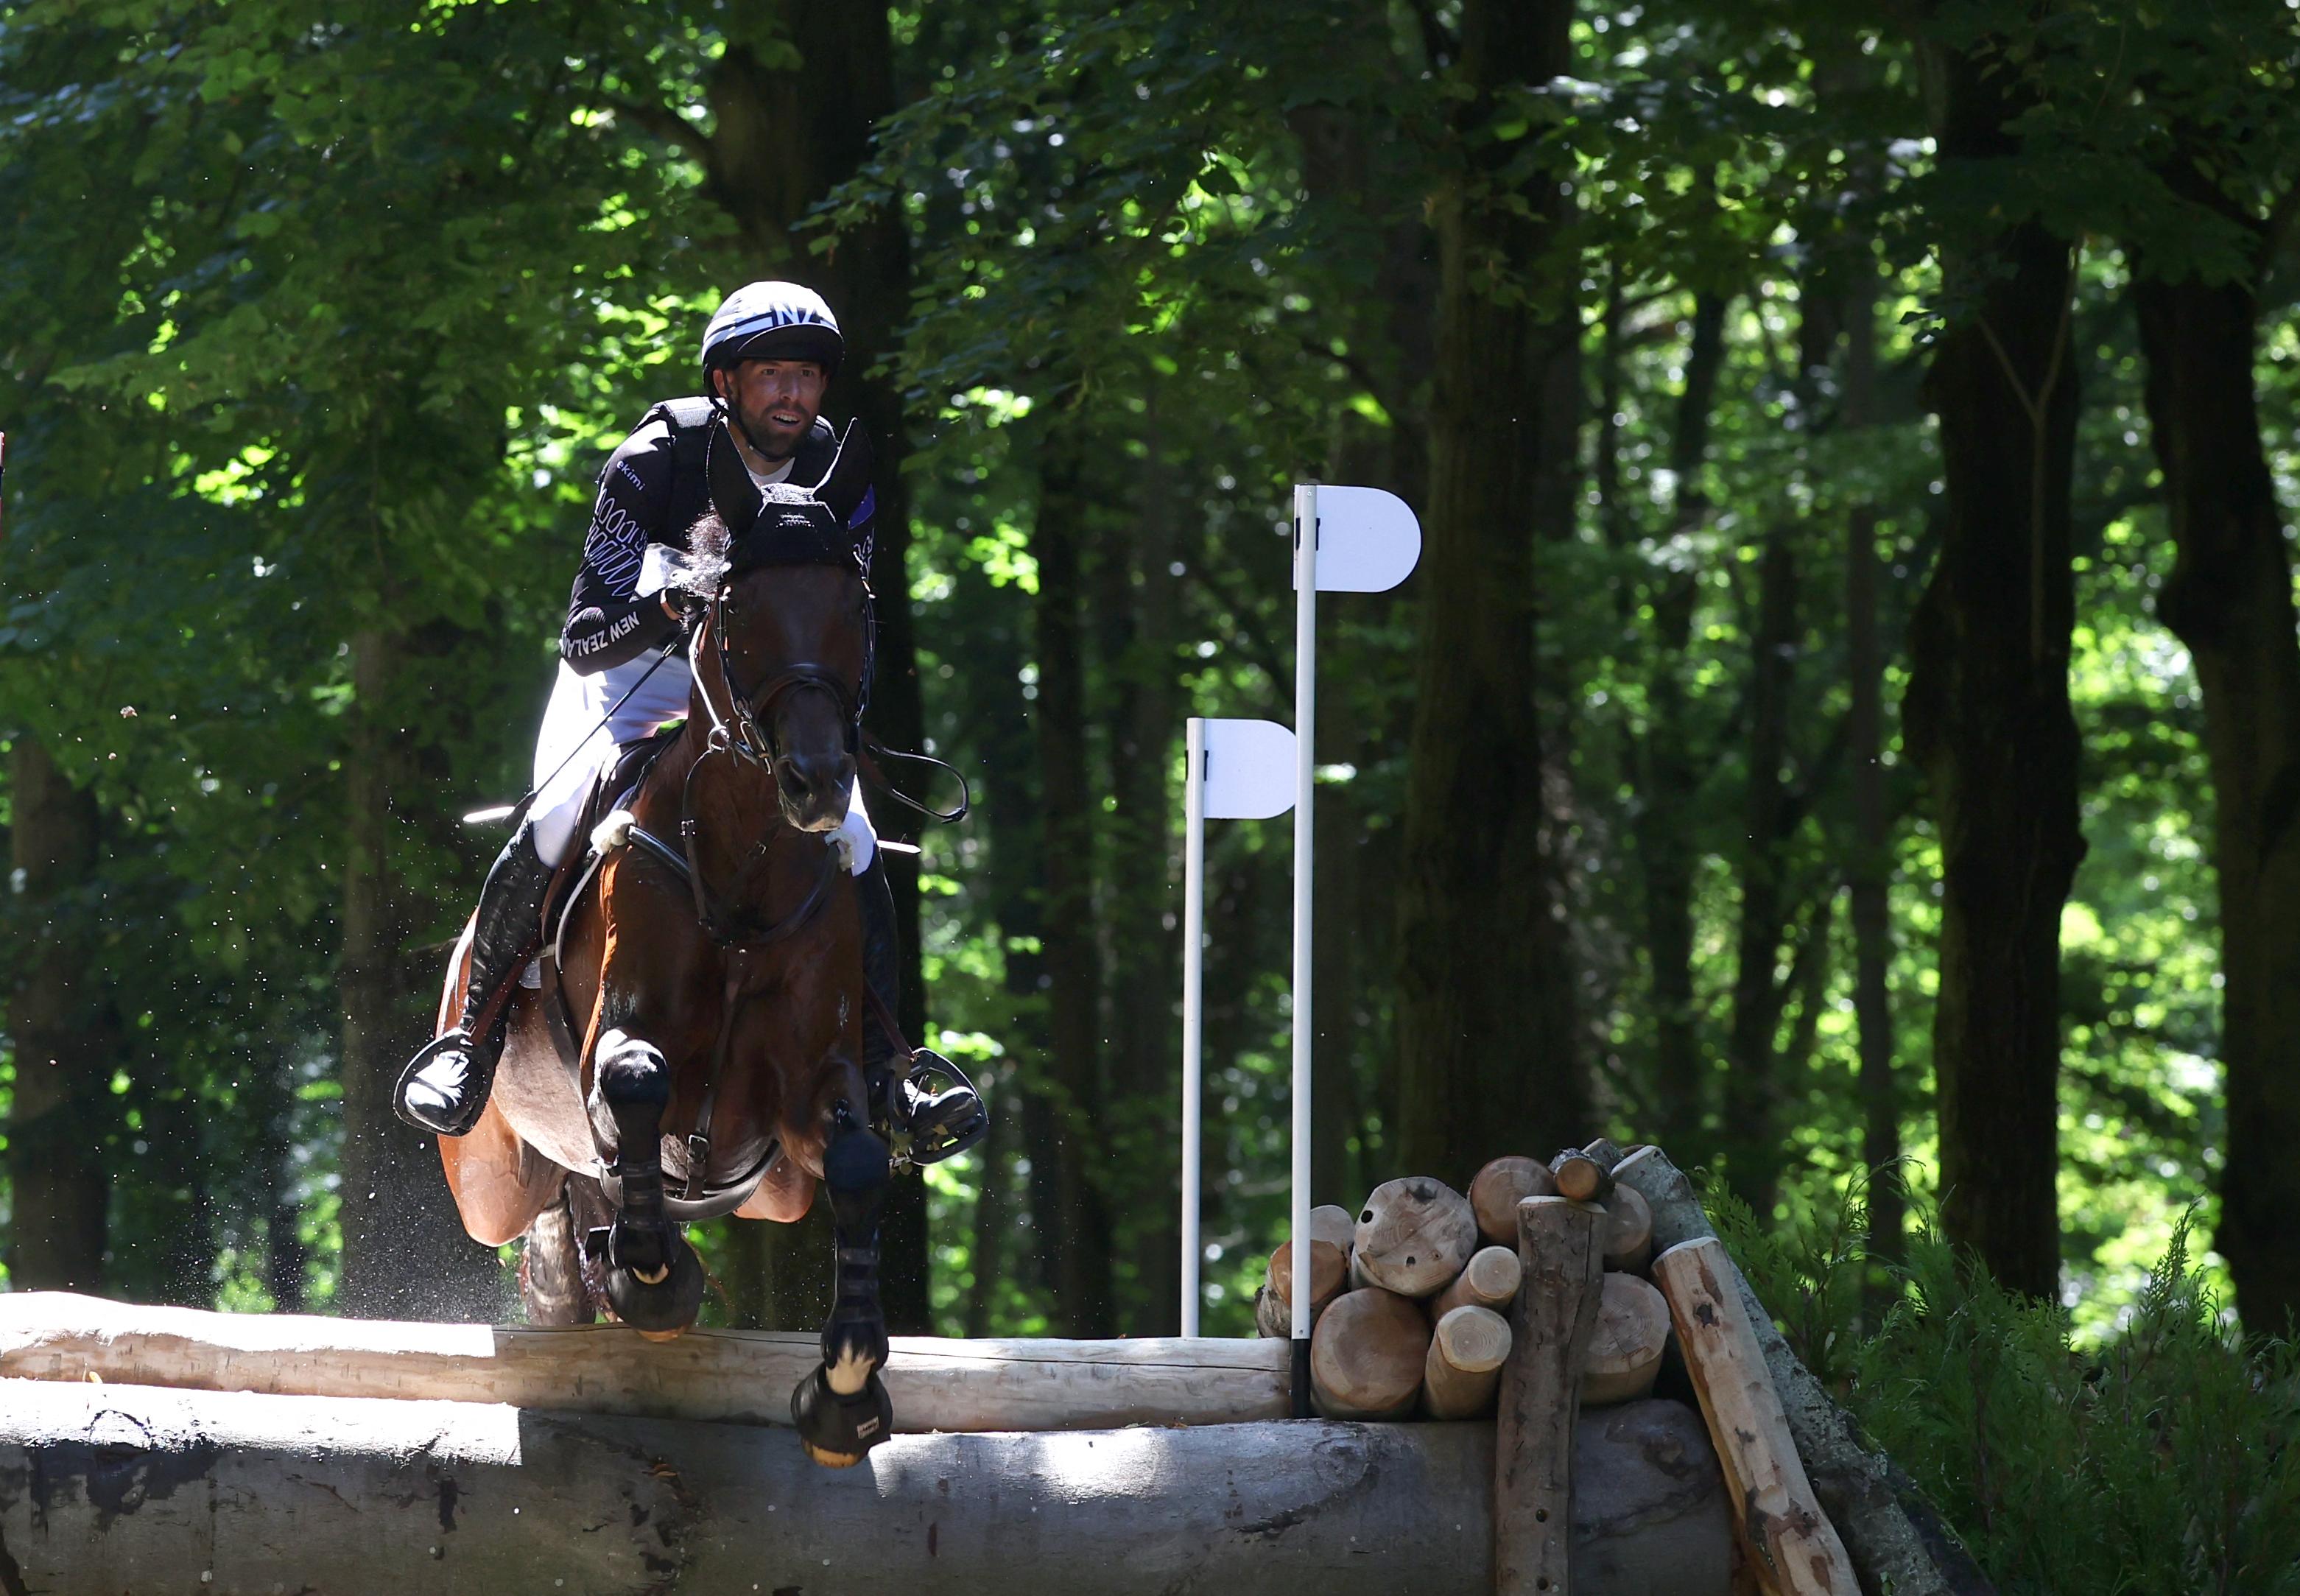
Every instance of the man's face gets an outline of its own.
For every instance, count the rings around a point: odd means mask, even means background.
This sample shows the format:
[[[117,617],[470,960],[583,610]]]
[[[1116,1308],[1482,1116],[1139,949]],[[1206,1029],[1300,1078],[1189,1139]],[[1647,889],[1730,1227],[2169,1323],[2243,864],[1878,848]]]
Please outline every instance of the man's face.
[[[731,372],[722,369],[712,373],[721,396],[738,414],[754,447],[771,462],[788,459],[807,435],[818,415],[827,380],[823,366],[809,362],[785,360],[746,360]]]

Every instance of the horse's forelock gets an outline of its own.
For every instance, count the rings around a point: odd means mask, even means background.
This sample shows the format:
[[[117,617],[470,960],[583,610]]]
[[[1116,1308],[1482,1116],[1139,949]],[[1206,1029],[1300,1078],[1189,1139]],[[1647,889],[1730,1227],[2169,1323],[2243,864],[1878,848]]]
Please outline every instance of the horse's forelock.
[[[674,584],[699,598],[709,599],[717,594],[732,567],[733,535],[715,511],[706,511],[689,530],[688,556],[678,564]]]

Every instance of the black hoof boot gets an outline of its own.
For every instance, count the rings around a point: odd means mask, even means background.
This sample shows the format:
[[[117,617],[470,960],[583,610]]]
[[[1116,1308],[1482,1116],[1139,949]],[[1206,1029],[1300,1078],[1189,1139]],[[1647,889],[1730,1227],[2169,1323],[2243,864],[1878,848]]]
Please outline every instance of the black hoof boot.
[[[649,1281],[630,1266],[612,1266],[605,1276],[608,1299],[617,1316],[651,1340],[672,1340],[691,1327],[698,1315],[705,1287],[704,1274],[694,1249],[682,1240],[673,1238],[668,1263],[646,1270],[650,1274],[661,1271],[661,1278]]]
[[[848,1467],[861,1461],[869,1450],[886,1439],[891,1429],[891,1405],[882,1380],[874,1370],[861,1391],[851,1396],[840,1396],[831,1389],[828,1370],[819,1370],[801,1380],[792,1397],[792,1416],[809,1458],[828,1467]]]
[[[705,1283],[699,1261],[667,1214],[660,1156],[661,1118],[669,1098],[669,1072],[658,1049],[618,1030],[610,1030],[601,1036],[595,1092],[615,1130],[616,1144],[610,1190],[618,1211],[600,1240],[608,1255],[607,1296],[618,1316],[653,1340],[670,1340],[690,1327],[698,1313]]]

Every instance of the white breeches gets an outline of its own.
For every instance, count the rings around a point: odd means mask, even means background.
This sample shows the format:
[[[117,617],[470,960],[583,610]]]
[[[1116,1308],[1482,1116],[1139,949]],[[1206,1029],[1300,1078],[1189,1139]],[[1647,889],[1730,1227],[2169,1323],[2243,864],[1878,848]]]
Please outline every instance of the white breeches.
[[[647,675],[662,654],[649,650],[627,663],[591,675],[579,674],[562,662],[538,737],[533,770],[538,790],[530,811],[538,852],[546,864],[555,866],[566,856],[588,793],[604,765],[612,760],[618,746],[640,740],[688,711],[692,676],[684,659],[671,656]],[[850,843],[854,874],[868,868],[878,846],[857,781],[842,831]],[[601,726],[610,706],[644,676],[645,683]]]

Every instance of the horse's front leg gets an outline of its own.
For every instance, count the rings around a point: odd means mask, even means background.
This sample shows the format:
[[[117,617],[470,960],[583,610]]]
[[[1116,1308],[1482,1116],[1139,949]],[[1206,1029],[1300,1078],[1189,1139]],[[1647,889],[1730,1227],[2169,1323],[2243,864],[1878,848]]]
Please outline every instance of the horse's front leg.
[[[888,1146],[870,1128],[859,1105],[843,1097],[834,1101],[823,1157],[823,1183],[831,1202],[837,1253],[836,1299],[821,1335],[822,1367],[802,1381],[793,1395],[793,1415],[808,1453],[818,1462],[835,1467],[854,1465],[891,1430],[891,1406],[879,1371],[888,1357],[888,1341],[879,1296],[880,1214],[888,1177]]]
[[[667,1214],[661,1152],[662,1119],[671,1098],[671,1071],[660,1049],[617,1026],[601,1032],[595,1052],[595,1100],[613,1126],[614,1156],[610,1167],[621,1198],[606,1238],[608,1297],[619,1317],[652,1339],[671,1340],[694,1324],[705,1285],[699,1260]]]
[[[605,935],[588,1039],[590,1082],[587,1108],[615,1214],[605,1233],[607,1296],[618,1316],[653,1339],[669,1340],[693,1324],[705,1284],[699,1261],[668,1215],[662,1158],[663,1121],[673,1092],[673,1060],[692,1060],[707,1049],[715,1017],[711,1002],[715,985],[705,945],[684,926],[683,907],[644,871],[630,869],[629,854],[616,854],[602,870]]]
[[[803,1162],[815,1149],[832,1212],[836,1249],[836,1297],[821,1336],[821,1367],[801,1382],[793,1396],[793,1416],[809,1455],[827,1466],[851,1466],[891,1432],[892,1410],[879,1372],[888,1358],[888,1341],[879,1293],[881,1211],[889,1178],[889,1148],[869,1124],[867,1089],[857,1062],[860,1050],[859,950],[846,916],[836,916],[829,952],[794,982],[795,1000],[809,984],[821,987],[814,1001],[793,1001],[792,1012],[824,1016],[829,1022],[803,1044],[814,1060],[804,1124],[788,1125],[792,1148]]]

